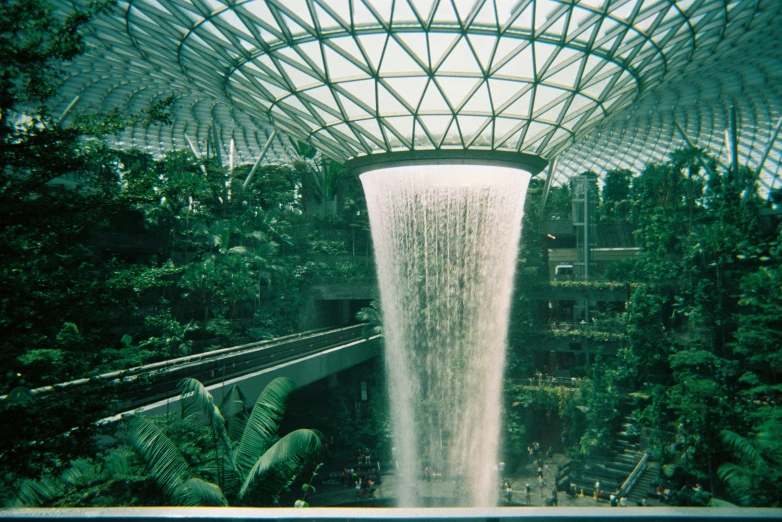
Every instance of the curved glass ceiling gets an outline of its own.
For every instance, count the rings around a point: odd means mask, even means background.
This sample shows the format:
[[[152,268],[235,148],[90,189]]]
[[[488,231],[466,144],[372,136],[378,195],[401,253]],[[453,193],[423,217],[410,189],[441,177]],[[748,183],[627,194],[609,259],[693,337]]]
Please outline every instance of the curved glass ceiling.
[[[740,121],[742,160],[758,162],[782,110],[782,3],[775,0],[583,0],[579,1],[525,0],[121,0],[114,11],[93,23],[92,51],[72,64],[60,104],[63,108],[80,95],[75,111],[101,110],[118,106],[135,110],[172,92],[178,95],[174,127],[135,128],[122,138],[121,145],[163,148],[183,145],[185,133],[204,149],[208,140],[227,150],[233,138],[241,161],[251,161],[270,133],[270,125],[314,145],[337,161],[382,152],[428,149],[470,149],[526,152],[549,160],[559,156],[559,177],[583,170],[635,166],[682,145],[673,123],[678,122],[696,143],[720,154],[731,105],[736,105]],[[764,178],[768,186],[778,174],[781,144],[777,143],[765,165]]]

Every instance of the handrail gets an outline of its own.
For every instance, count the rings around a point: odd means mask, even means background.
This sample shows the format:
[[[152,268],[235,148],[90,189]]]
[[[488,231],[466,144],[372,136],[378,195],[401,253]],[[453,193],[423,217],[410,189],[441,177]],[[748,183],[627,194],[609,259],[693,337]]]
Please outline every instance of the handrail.
[[[649,453],[644,453],[644,454],[634,469],[625,481],[620,488],[618,496],[624,496],[630,492],[638,479],[645,470],[649,457]]]
[[[429,508],[390,508],[376,507],[367,509],[332,507],[287,508],[189,507],[160,507],[150,508],[136,507],[114,508],[15,508],[0,510],[0,520],[7,522],[27,521],[40,522],[101,522],[133,521],[140,522],[171,522],[194,521],[210,522],[261,521],[355,520],[372,522],[385,521],[436,521],[479,522],[487,520],[504,520],[510,522],[596,522],[608,519],[638,522],[689,522],[693,520],[743,522],[762,520],[780,520],[780,508],[696,507],[679,508],[673,507],[629,507],[621,509],[610,509],[602,507],[520,507],[462,508],[445,507]]]

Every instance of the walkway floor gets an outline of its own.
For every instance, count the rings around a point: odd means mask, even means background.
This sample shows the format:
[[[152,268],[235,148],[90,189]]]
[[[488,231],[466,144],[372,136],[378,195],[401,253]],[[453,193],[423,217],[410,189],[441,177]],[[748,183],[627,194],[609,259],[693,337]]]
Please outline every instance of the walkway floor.
[[[355,489],[337,483],[319,485],[317,493],[307,500],[311,506],[342,506],[346,505],[359,506],[381,506],[392,505],[402,481],[406,480],[404,476],[391,473],[382,475],[383,482],[377,486],[372,499],[357,498]],[[550,494],[557,467],[568,459],[562,454],[555,454],[544,475],[544,487],[541,492],[537,478],[537,468],[531,463],[519,468],[505,477],[510,481],[513,491],[511,503],[501,502],[499,506],[543,506]],[[427,482],[417,479],[415,487],[422,496],[435,499],[453,497],[452,484],[447,481],[437,481]],[[582,496],[571,497],[563,492],[559,492],[557,498],[559,506],[578,507],[610,507],[607,501],[598,502],[590,496]],[[525,494],[525,484],[530,484],[532,490],[528,503]],[[661,505],[650,499],[650,505]]]

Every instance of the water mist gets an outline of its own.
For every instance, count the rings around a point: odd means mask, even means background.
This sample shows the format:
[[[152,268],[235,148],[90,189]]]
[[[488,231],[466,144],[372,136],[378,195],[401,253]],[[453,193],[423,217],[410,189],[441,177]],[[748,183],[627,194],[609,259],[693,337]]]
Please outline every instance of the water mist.
[[[501,394],[511,296],[526,190],[530,176],[526,172],[509,168],[466,165],[439,165],[379,169],[360,175],[366,194],[377,267],[386,346],[386,363],[392,412],[394,442],[399,471],[399,505],[417,506],[427,494],[416,480],[426,466],[443,476],[436,493],[452,505],[496,506],[498,487],[496,470],[500,424]]]

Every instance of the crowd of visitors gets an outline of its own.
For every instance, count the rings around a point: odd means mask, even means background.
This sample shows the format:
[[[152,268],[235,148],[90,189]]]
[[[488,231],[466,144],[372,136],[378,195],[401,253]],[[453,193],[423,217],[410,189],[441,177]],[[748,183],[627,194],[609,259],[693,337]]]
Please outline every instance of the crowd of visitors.
[[[374,498],[376,487],[381,481],[379,470],[379,466],[368,468],[365,466],[372,463],[371,453],[368,448],[359,447],[356,452],[356,468],[345,466],[342,471],[342,479],[344,487],[349,488],[354,488],[356,499],[363,499]]]

